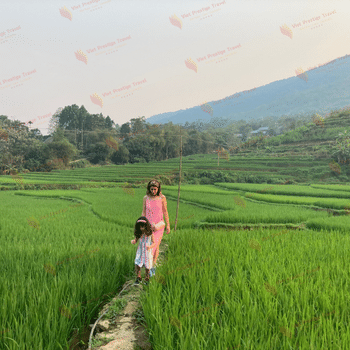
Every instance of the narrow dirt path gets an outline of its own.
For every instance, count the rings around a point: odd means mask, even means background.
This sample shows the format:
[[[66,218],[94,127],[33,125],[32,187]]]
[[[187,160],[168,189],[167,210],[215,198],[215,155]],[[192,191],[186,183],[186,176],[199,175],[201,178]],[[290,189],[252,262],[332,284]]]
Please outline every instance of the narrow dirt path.
[[[123,287],[128,286],[119,297],[115,297],[110,303],[106,304],[100,312],[99,316],[103,314],[110,307],[110,311],[100,320],[95,329],[97,331],[93,339],[92,346],[92,350],[152,350],[152,346],[150,342],[146,324],[142,321],[143,317],[142,309],[139,301],[141,290],[146,287],[142,284],[134,285],[135,278],[126,281]],[[160,246],[160,251],[157,263],[158,267],[166,260],[165,253],[168,246],[163,240]],[[144,270],[142,274],[144,277]]]

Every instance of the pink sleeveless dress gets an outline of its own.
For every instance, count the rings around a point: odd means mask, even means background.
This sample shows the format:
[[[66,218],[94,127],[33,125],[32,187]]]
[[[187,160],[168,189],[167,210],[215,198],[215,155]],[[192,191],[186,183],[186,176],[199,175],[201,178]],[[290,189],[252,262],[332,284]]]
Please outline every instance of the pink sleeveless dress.
[[[146,196],[146,211],[145,215],[151,224],[156,224],[163,220],[162,198],[159,196],[154,197],[156,198],[151,198],[148,196]],[[153,236],[156,243],[156,245],[153,249],[153,256],[155,253],[156,249],[159,245],[161,241],[164,231],[164,226],[162,229],[157,231],[153,232]]]

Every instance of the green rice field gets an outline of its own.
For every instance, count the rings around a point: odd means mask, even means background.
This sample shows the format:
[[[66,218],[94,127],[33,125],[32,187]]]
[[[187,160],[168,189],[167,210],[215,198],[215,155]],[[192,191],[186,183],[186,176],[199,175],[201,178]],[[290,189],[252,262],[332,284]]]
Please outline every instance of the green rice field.
[[[174,233],[178,186],[162,185],[162,193],[166,196],[172,232],[162,238],[168,246],[165,263],[157,269],[157,274],[142,291],[141,302],[152,345],[154,350],[183,349],[201,350],[206,349],[347,349],[350,343],[349,318],[350,300],[349,289],[349,235],[350,219],[347,207],[350,203],[350,186],[324,185],[287,185],[223,183],[212,185],[182,185],[177,229]],[[136,170],[132,179],[140,183],[129,192],[120,187],[126,182],[121,165],[119,179],[115,175],[118,167],[109,167],[99,176],[98,168],[70,170],[58,175],[51,173],[23,174],[24,182],[43,184],[88,184],[95,179],[98,188],[79,187],[75,189],[32,189],[13,186],[11,177],[1,177],[1,182],[9,190],[1,191],[0,244],[0,350],[35,349],[55,350],[70,349],[74,337],[94,320],[107,297],[117,295],[125,281],[133,277],[136,246],[130,244],[136,219],[142,214],[142,198],[146,193],[144,178],[150,179],[158,174],[169,175],[173,171],[169,165],[157,168],[158,164],[140,177]]]

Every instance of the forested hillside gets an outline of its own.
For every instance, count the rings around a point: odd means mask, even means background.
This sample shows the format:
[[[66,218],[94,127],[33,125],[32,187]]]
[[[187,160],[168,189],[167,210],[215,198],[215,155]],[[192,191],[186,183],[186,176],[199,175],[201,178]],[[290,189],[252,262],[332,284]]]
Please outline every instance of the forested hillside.
[[[156,161],[169,160],[180,156],[180,141],[182,137],[182,153],[184,157],[197,154],[210,154],[228,160],[230,156],[243,161],[256,157],[273,159],[277,157],[306,159],[316,165],[317,160],[331,162],[334,175],[340,175],[343,166],[343,176],[350,158],[349,149],[349,139],[346,132],[346,127],[350,126],[350,110],[333,111],[326,119],[316,114],[309,118],[266,118],[249,122],[241,121],[233,123],[224,128],[219,125],[217,120],[213,119],[213,123],[204,125],[194,123],[181,126],[170,123],[154,125],[145,122],[145,117],[138,117],[120,126],[115,124],[108,116],[89,114],[84,107],[73,105],[60,110],[52,116],[50,123],[50,135],[43,136],[38,129],[31,130],[23,123],[9,120],[6,116],[0,116],[0,168],[1,174],[25,173],[31,171],[49,171],[56,169],[82,168],[93,165],[146,163]],[[264,126],[268,131],[252,134],[252,131]]]

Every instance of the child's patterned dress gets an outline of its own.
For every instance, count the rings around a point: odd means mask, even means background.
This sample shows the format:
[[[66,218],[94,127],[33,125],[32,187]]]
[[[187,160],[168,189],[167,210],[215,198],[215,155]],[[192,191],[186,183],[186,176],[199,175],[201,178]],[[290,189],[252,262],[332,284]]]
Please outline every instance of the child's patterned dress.
[[[153,266],[153,260],[152,249],[147,250],[146,248],[146,244],[148,245],[152,245],[152,241],[151,236],[147,236],[144,234],[140,237],[139,241],[139,245],[137,251],[135,260],[135,264],[142,268],[144,264],[146,269],[151,269]]]

